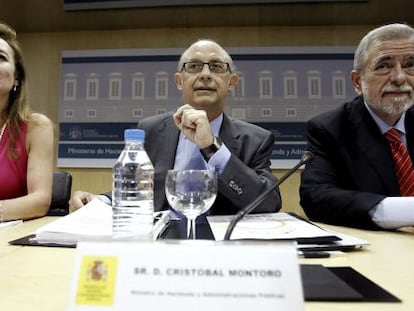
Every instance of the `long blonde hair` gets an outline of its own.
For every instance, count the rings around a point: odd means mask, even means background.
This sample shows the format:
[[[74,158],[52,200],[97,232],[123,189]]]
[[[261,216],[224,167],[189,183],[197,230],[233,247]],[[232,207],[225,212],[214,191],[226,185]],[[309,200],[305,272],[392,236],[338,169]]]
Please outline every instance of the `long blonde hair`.
[[[8,122],[9,131],[8,148],[9,155],[11,155],[15,158],[17,156],[14,149],[19,132],[21,122],[23,121],[27,122],[29,119],[29,107],[27,102],[26,73],[25,67],[23,61],[23,57],[19,42],[18,42],[15,30],[4,22],[0,21],[0,38],[7,42],[13,51],[13,57],[15,65],[17,85],[10,90],[8,103],[2,117]]]

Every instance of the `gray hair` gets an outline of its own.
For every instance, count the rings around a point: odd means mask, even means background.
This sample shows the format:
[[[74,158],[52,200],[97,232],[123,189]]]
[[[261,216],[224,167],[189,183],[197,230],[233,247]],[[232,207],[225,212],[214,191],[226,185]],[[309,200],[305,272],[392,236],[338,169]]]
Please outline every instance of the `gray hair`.
[[[414,39],[414,29],[408,25],[399,23],[393,23],[395,24],[390,24],[379,27],[372,30],[362,38],[355,52],[354,57],[354,68],[357,72],[361,72],[366,64],[369,50],[374,43],[403,39]]]
[[[220,47],[224,53],[224,57],[225,57],[224,61],[229,63],[230,68],[231,72],[234,72],[236,68],[235,67],[233,63],[233,61],[231,57],[225,49],[219,44],[215,41],[210,39],[200,39],[190,45],[181,55],[179,62],[178,61],[177,71],[180,72],[182,68],[183,64],[183,63],[187,61],[187,56],[188,52],[192,49],[193,45],[203,41],[212,43]]]

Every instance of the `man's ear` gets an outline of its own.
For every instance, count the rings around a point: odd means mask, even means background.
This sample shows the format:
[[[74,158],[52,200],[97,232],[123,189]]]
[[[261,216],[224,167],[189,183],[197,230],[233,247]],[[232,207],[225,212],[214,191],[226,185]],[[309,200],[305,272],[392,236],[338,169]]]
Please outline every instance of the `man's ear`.
[[[355,92],[359,95],[362,94],[361,77],[360,73],[354,70],[352,70],[350,74],[350,76],[352,83],[354,87]]]
[[[175,81],[176,83],[177,89],[181,91],[182,89],[182,85],[183,85],[181,73],[177,72],[174,77],[175,77]]]
[[[237,74],[233,73],[232,73],[229,80],[228,85],[228,90],[230,91],[234,89],[237,84],[239,80],[239,78]]]

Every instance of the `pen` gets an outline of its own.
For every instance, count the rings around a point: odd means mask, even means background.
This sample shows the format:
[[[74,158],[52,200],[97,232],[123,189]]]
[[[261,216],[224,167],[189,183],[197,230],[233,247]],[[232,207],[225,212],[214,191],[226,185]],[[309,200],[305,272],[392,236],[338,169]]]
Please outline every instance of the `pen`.
[[[330,253],[325,251],[302,251],[302,254],[304,258],[328,258],[330,257]]]
[[[154,225],[152,232],[153,236],[153,240],[156,240],[165,230],[168,226],[169,222],[171,221],[171,217],[169,211],[163,213],[161,217]]]

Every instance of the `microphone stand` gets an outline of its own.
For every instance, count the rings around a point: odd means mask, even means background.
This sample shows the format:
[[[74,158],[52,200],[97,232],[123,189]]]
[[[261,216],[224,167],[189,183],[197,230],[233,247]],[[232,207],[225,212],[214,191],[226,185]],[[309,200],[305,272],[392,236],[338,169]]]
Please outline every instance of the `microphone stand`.
[[[300,167],[305,164],[310,163],[313,159],[313,153],[309,151],[306,151],[298,163],[292,168],[284,175],[272,186],[267,189],[252,202],[244,208],[239,211],[231,221],[225,233],[224,240],[230,240],[230,237],[234,229],[238,222],[259,205],[265,199],[267,195],[275,189],[281,184],[289,177]]]

